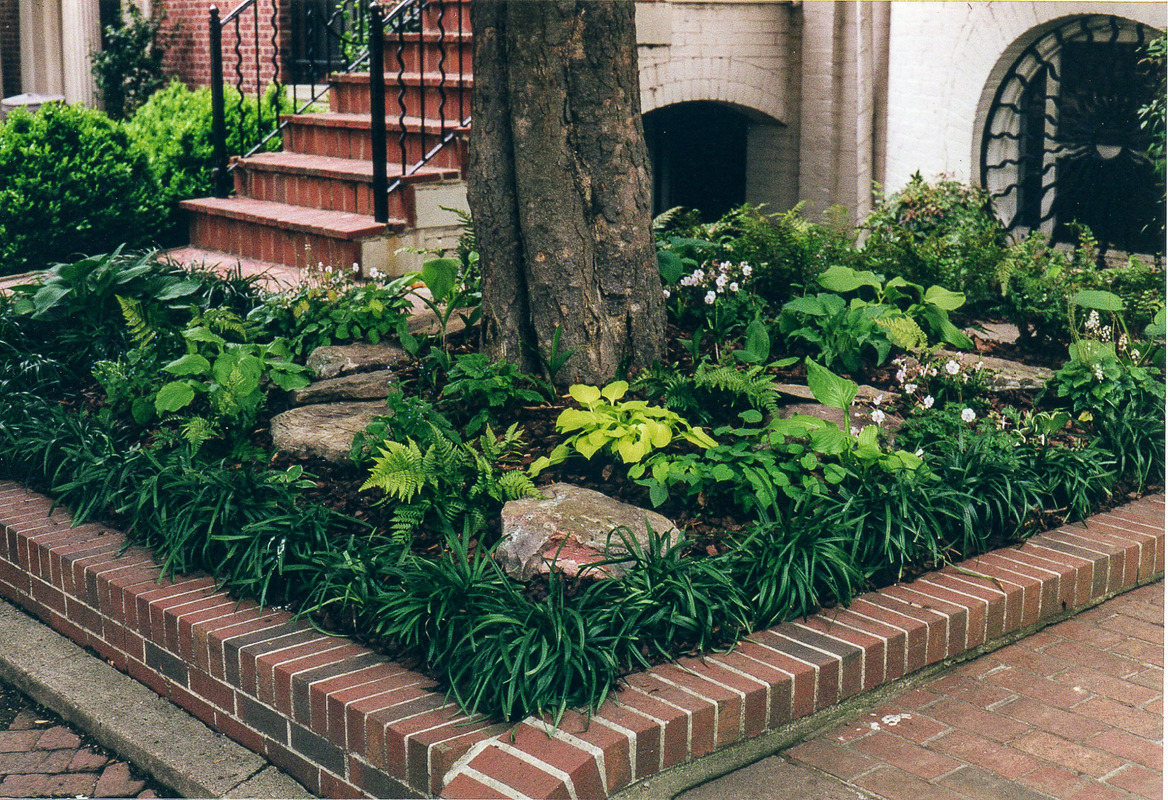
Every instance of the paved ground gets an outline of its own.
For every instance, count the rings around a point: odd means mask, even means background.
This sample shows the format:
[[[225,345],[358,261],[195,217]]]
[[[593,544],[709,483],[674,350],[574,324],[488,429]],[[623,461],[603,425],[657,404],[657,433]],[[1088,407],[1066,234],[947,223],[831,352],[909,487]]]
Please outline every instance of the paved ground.
[[[955,668],[883,704],[865,710],[846,723],[782,753],[681,794],[677,800],[739,800],[743,798],[781,798],[785,800],[855,800],[860,797],[897,800],[1161,800],[1163,796],[1164,588],[1163,581],[1132,591],[1002,649]]]
[[[83,733],[63,722],[56,714],[36,704],[13,687],[0,680],[0,798],[25,797],[133,797],[144,798],[176,796],[173,792],[141,775],[128,763],[96,745]]]
[[[203,725],[200,721],[0,598],[0,679],[77,726],[73,729],[36,706],[30,708],[11,691],[0,696],[0,797],[132,796],[148,789],[162,795],[161,786],[147,785],[122,762],[108,762],[108,753],[115,752],[178,794],[185,797],[312,798],[302,786],[257,755]],[[109,749],[99,752],[90,746],[94,741]]]

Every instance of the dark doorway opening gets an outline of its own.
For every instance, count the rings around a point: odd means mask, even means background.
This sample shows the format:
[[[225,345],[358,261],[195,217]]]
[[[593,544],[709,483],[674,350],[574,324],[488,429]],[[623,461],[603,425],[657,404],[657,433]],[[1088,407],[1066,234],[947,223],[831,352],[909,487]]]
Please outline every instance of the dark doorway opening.
[[[654,110],[644,115],[644,126],[653,174],[653,215],[677,206],[697,209],[705,221],[713,221],[745,201],[747,117],[723,104],[711,102],[687,102]]]

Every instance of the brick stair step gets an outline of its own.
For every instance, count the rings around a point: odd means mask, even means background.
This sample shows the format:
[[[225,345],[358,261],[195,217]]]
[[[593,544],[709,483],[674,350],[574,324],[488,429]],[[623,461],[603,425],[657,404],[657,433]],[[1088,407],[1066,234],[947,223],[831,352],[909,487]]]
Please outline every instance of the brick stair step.
[[[394,228],[402,228],[406,223],[402,220],[392,220],[387,224],[378,223],[368,216],[344,212],[331,211],[246,198],[233,197],[229,198],[206,198],[182,201],[179,206],[188,211],[233,219],[283,229],[349,241],[381,235]]]
[[[445,116],[448,122],[456,122],[470,117],[473,86],[473,79],[469,74],[458,76],[458,64],[447,64],[448,72],[444,79],[439,72],[429,72],[424,75],[410,73],[400,76],[405,89],[399,101],[399,86],[396,71],[387,73],[385,82],[387,112],[395,117],[400,107],[399,103],[403,101],[410,116],[421,116],[424,109],[430,117],[437,117],[445,93]],[[332,76],[333,90],[330,94],[330,109],[342,113],[368,113],[370,105],[368,73],[346,73]]]
[[[356,130],[368,132],[371,125],[367,114],[331,112],[296,115],[285,117],[290,127],[295,126]],[[401,119],[387,109],[387,130],[395,134],[399,122],[403,123],[408,132],[418,132],[424,130],[429,135],[436,135],[444,131],[440,121],[435,118],[428,118],[424,120],[420,117],[408,115]],[[462,126],[447,121],[445,131],[462,130]]]
[[[241,168],[251,171],[300,175],[344,181],[372,183],[372,161],[341,158],[293,152],[283,151],[257,154],[239,162]],[[405,179],[410,182],[423,182],[458,179],[458,170],[427,165]],[[390,164],[390,176],[401,170],[399,165]]]

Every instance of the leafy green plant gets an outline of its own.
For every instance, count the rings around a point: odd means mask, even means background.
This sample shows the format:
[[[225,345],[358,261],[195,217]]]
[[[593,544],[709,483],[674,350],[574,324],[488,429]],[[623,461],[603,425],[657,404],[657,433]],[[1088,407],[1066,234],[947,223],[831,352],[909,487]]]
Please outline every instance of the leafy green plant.
[[[284,337],[288,340],[293,353],[300,358],[318,347],[353,342],[368,342],[376,344],[393,335],[410,310],[411,305],[407,297],[408,281],[401,279],[384,284],[378,282],[354,283],[355,271],[319,264],[306,270],[305,279],[292,291],[271,295],[263,308],[253,313],[250,321],[265,327],[271,335]]]
[[[354,437],[349,457],[358,467],[365,467],[372,461],[381,443],[388,440],[403,442],[413,440],[423,447],[427,447],[436,432],[456,443],[461,442],[462,437],[448,417],[428,401],[416,395],[407,394],[392,385],[387,398],[387,414],[378,416]]]
[[[167,82],[163,72],[164,45],[160,42],[160,32],[165,22],[165,11],[147,16],[131,1],[123,11],[119,2],[119,10],[125,14],[119,24],[106,27],[103,32],[101,49],[91,54],[92,72],[106,113],[115,120],[126,120],[155,92]]]
[[[199,278],[188,274],[178,267],[161,262],[152,253],[127,253],[120,247],[110,253],[52,266],[37,282],[15,288],[14,310],[36,322],[54,326],[52,341],[65,358],[80,360],[116,357],[129,346],[129,330],[123,323],[127,303],[136,311],[138,325],[154,330],[162,329],[175,322],[184,323],[190,316],[190,306],[198,304],[205,287]]]
[[[432,430],[430,444],[423,450],[412,438],[402,442],[386,441],[380,447],[369,477],[361,487],[363,491],[377,489],[385,495],[379,502],[396,502],[391,535],[399,541],[408,541],[418,529],[426,525],[435,525],[441,531],[452,533],[465,529],[477,534],[486,529],[489,513],[507,500],[528,496],[540,496],[529,478],[521,471],[504,471],[500,466],[518,447],[521,435],[513,424],[502,437],[496,436],[489,426],[477,442],[456,443],[436,429]]]
[[[424,262],[420,271],[403,276],[403,281],[410,282],[420,281],[425,288],[425,292],[415,290],[413,294],[434,314],[440,327],[439,344],[441,350],[445,351],[447,347],[447,330],[454,313],[458,312],[467,326],[473,325],[481,316],[481,294],[477,269],[478,253],[470,253],[466,264],[457,258],[435,258]],[[404,344],[413,339],[401,324],[399,328],[399,336]],[[412,349],[417,350],[416,344]]]
[[[973,308],[986,309],[995,302],[995,274],[1006,245],[1005,230],[993,212],[989,198],[984,190],[945,179],[930,185],[918,171],[904,188],[880,200],[862,226],[869,232],[861,254],[869,268],[884,275],[901,277],[921,285],[940,285],[963,292]]]
[[[732,421],[738,413],[749,408],[768,413],[776,412],[778,405],[773,379],[759,366],[741,368],[730,365],[718,365],[703,359],[690,376],[678,370],[656,365],[632,384],[633,389],[644,393],[650,400],[658,400],[667,408],[703,425]],[[796,360],[792,358],[775,362],[779,366],[788,366]]]
[[[529,472],[533,476],[549,466],[560,463],[575,451],[589,460],[600,450],[618,457],[626,464],[635,464],[655,449],[664,448],[677,439],[682,439],[700,447],[711,447],[717,445],[701,427],[693,427],[682,417],[674,412],[637,400],[621,401],[630,387],[626,381],[616,381],[602,388],[578,384],[569,387],[569,395],[585,409],[565,409],[559,416],[556,423],[557,432],[572,434],[548,455],[537,459],[532,463]]]
[[[185,199],[208,196],[212,193],[213,155],[211,93],[208,87],[189,89],[181,81],[175,80],[151,94],[126,121],[125,131],[138,150],[144,153],[158,186],[158,197],[165,214],[165,237],[176,240],[184,231],[176,203]],[[291,100],[272,85],[259,100],[252,96],[243,97],[235,87],[225,87],[224,106],[227,151],[229,155],[246,153],[260,142],[262,126],[256,126],[255,118],[261,113],[271,117],[274,108],[280,113],[292,113]],[[278,150],[281,145],[280,137],[272,137],[263,148],[269,151]]]
[[[208,313],[196,319],[181,333],[187,344],[187,353],[163,366],[161,370],[173,377],[161,385],[153,396],[154,411],[160,416],[189,409],[199,397],[210,413],[209,424],[223,424],[235,430],[246,429],[255,418],[266,397],[265,384],[269,382],[288,391],[308,386],[307,369],[292,362],[287,344],[279,339],[267,344],[228,340],[224,334],[232,334],[245,339],[244,323],[233,312]]]
[[[497,422],[499,414],[522,403],[537,404],[554,396],[554,389],[539,379],[524,374],[513,364],[503,361],[492,362],[481,352],[456,355],[447,376],[448,381],[441,394],[446,408],[457,418],[466,419],[463,429],[470,436],[478,434],[491,422]],[[475,414],[468,413],[476,408]]]
[[[679,250],[662,249],[658,251],[659,268],[666,283],[664,293],[676,318],[686,325],[696,325],[691,346],[696,353],[704,337],[713,343],[715,358],[720,358],[722,346],[737,337],[762,312],[762,301],[749,289],[754,266],[744,261],[714,260],[704,262],[684,274],[680,271],[697,261],[692,258],[679,255],[699,248],[692,240],[673,239],[671,244]],[[709,249],[704,242],[700,249]]]
[[[737,584],[749,588],[755,628],[764,628],[797,616],[806,616],[829,604],[849,604],[855,593],[864,587],[864,578],[849,552],[851,542],[846,531],[833,527],[814,513],[811,503],[800,503],[785,517],[773,509],[747,531],[747,535],[734,545],[734,577]]]
[[[134,146],[123,128],[100,113],[75,104],[47,103],[35,115],[15,108],[0,126],[0,232],[0,274],[12,274],[40,268],[57,261],[74,260],[78,255],[108,252],[122,242],[135,247],[150,241],[161,215],[156,186],[146,157]]]

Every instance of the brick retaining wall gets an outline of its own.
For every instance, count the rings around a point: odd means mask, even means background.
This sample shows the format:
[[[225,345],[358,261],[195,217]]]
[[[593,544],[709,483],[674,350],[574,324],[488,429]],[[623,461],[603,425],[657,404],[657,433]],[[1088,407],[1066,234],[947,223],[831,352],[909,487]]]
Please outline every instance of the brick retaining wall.
[[[462,715],[428,679],[344,638],[326,636],[284,612],[230,599],[204,574],[163,581],[148,549],[126,546],[122,533],[93,523],[70,528],[70,516],[61,509],[49,516],[51,501],[12,482],[0,482],[0,593],[230,737],[265,756],[319,793],[331,797],[603,797],[677,765],[779,728],[860,693],[1156,578],[1164,573],[1164,496],[1156,495],[1060,529],[906,583],[862,595],[847,610],[833,610],[754,634],[729,654],[683,659],[636,675],[592,717],[569,711],[552,739],[544,722],[531,718],[514,727]]]

